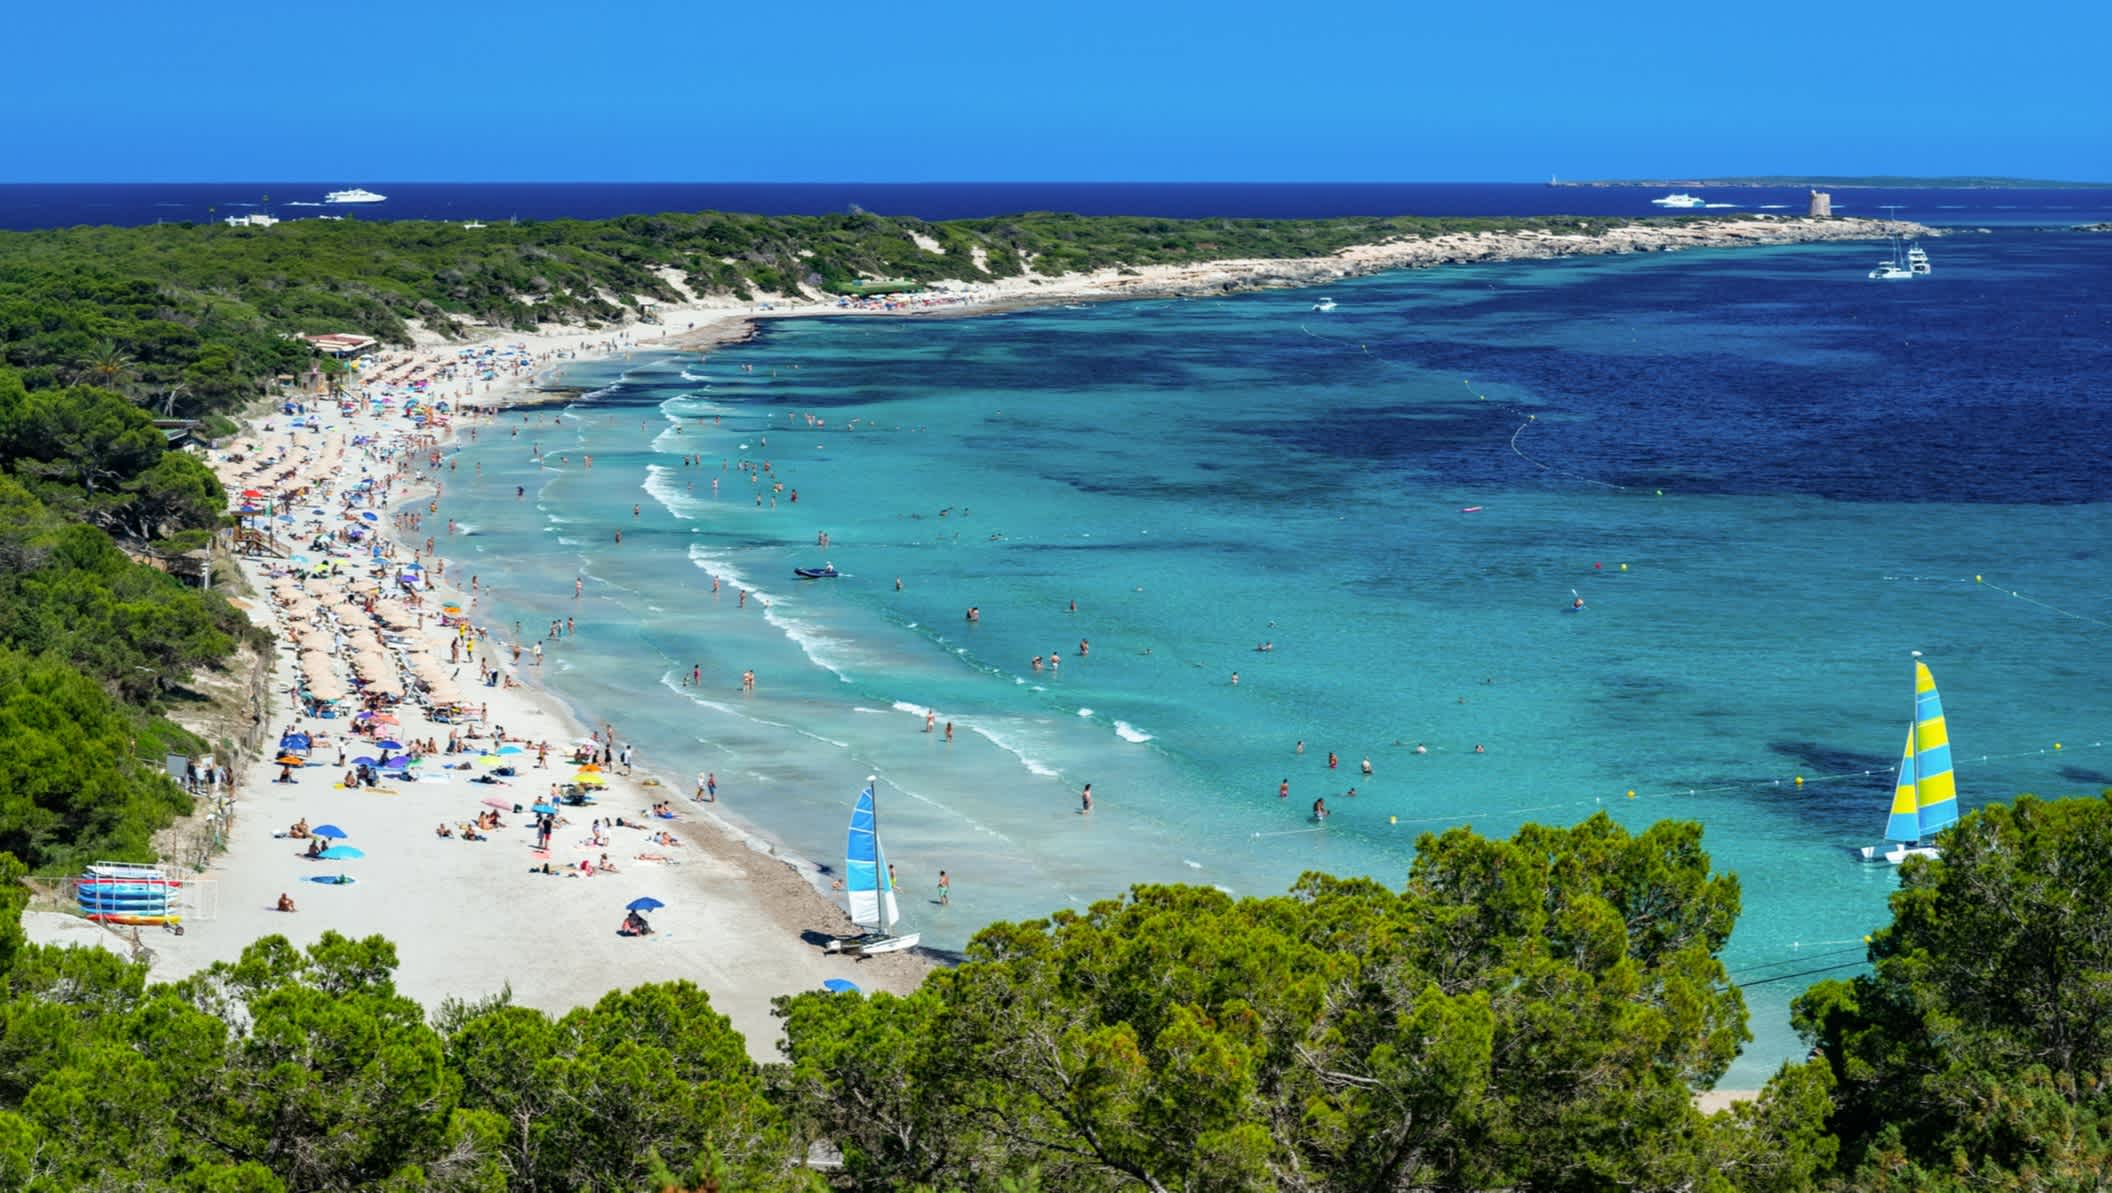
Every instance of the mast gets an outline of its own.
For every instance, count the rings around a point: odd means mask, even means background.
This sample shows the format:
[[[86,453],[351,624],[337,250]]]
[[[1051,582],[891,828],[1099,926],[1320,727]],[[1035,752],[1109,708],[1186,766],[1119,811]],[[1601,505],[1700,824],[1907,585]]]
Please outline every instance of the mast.
[[[1908,772],[1902,775],[1902,782],[1910,782],[1916,794],[1916,831],[1913,845],[1921,844],[1919,804],[1920,781],[1919,742],[1920,701],[1919,696],[1919,662],[1923,656],[1920,650],[1910,650],[1910,714],[1907,759]]]
[[[877,795],[877,780],[875,775],[867,775],[867,790],[871,795],[871,828],[873,843],[875,873],[876,909],[881,935],[891,934],[893,920],[889,915],[892,887],[887,875],[886,861],[878,830]]]

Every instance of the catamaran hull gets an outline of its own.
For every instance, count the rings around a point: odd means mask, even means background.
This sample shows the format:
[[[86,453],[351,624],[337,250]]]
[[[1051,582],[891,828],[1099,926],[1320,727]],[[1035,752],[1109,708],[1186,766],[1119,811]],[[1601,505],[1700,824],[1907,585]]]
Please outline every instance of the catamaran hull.
[[[1909,857],[1922,857],[1934,860],[1940,858],[1940,850],[1931,846],[1915,846],[1896,845],[1889,847],[1867,846],[1851,851],[1859,860],[1870,863],[1886,863],[1898,866]]]
[[[861,957],[906,950],[914,947],[920,942],[920,934],[908,934],[901,936],[883,936],[831,941],[826,951]]]

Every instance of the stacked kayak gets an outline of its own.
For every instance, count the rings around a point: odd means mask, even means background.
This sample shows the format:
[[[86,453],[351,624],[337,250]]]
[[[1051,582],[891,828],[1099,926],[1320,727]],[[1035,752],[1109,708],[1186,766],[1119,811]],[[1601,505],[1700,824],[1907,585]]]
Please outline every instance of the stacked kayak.
[[[121,863],[98,862],[87,867],[82,875],[74,880],[77,901],[84,915],[93,921],[116,924],[177,924],[182,920],[175,906],[181,882],[167,877],[158,867]]]

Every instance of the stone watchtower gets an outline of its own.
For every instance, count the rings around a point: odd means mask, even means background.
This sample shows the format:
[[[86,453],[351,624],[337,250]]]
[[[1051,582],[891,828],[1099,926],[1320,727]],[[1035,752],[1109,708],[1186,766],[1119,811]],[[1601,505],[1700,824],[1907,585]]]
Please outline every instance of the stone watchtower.
[[[1809,205],[1808,214],[1809,218],[1825,219],[1831,218],[1830,193],[1812,190],[1809,193]]]

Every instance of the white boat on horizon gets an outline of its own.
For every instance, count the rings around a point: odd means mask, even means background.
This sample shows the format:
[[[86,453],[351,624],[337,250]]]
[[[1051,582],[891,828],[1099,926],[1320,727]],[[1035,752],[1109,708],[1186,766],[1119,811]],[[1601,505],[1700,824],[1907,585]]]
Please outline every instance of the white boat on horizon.
[[[1862,846],[1854,852],[1861,861],[1900,864],[1909,857],[1939,858],[1938,848],[1927,843],[1936,833],[1958,821],[1956,788],[1945,716],[1933,678],[1919,651],[1913,652],[1914,706],[1884,837],[1893,846]]]
[[[1318,312],[1330,312],[1336,309],[1338,304],[1331,298],[1323,298],[1312,305],[1312,310]]]
[[[1671,194],[1651,200],[1652,205],[1670,208],[1697,208],[1706,206],[1705,201],[1701,196],[1681,192]]]
[[[387,196],[360,188],[329,192],[323,197],[323,202],[329,204],[356,204],[377,203],[385,201]]]

